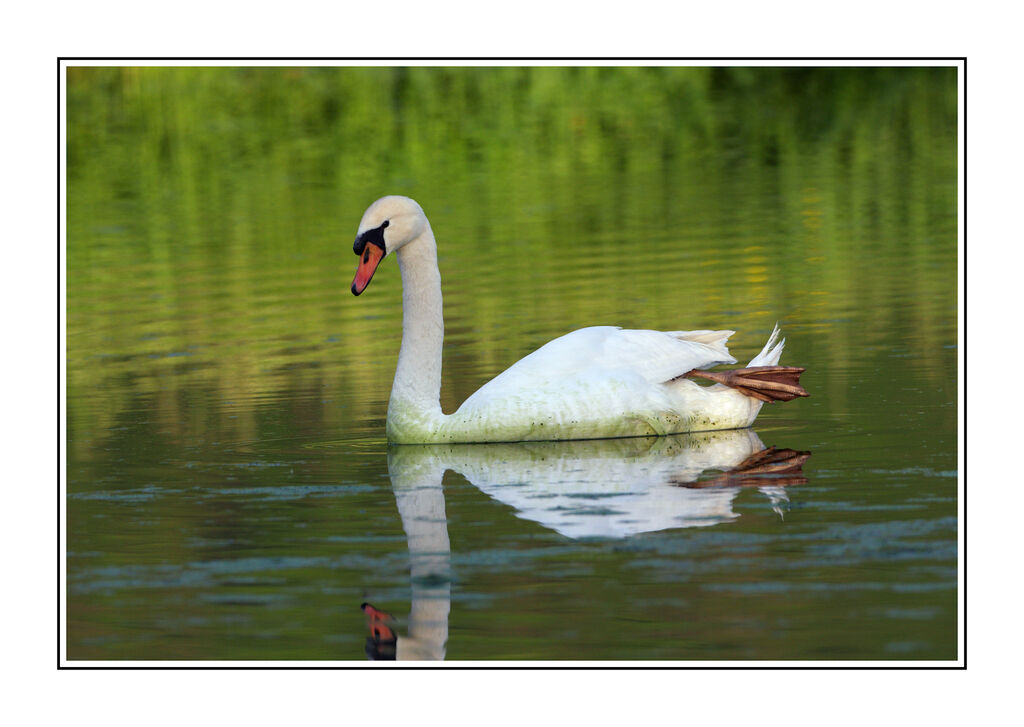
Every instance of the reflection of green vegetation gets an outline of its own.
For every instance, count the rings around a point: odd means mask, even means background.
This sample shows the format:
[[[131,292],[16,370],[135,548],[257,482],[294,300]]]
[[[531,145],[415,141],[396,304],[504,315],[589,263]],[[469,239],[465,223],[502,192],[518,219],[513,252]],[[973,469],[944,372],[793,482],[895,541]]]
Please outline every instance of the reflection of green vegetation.
[[[386,260],[367,294],[355,301],[347,291],[354,267],[350,244],[363,208],[382,193],[408,193],[424,204],[438,238],[446,304],[444,407],[449,410],[492,375],[552,336],[592,323],[658,328],[729,327],[740,331],[731,348],[738,358],[753,355],[777,318],[790,336],[785,360],[810,366],[804,380],[814,397],[783,409],[785,416],[840,420],[849,432],[873,433],[875,448],[838,446],[814,456],[837,477],[860,468],[870,512],[843,511],[843,489],[816,491],[815,523],[840,526],[881,512],[907,494],[883,485],[910,466],[955,470],[956,220],[956,71],[942,68],[787,69],[777,68],[69,68],[68,73],[68,224],[69,640],[73,657],[336,657],[321,635],[359,630],[339,627],[370,582],[365,558],[405,578],[393,555],[403,549],[379,441],[319,450],[305,445],[369,434],[380,438],[400,328],[398,271]],[[665,619],[662,605],[680,583],[637,583],[636,566],[616,549],[586,551],[599,579],[560,582],[566,593],[544,593],[545,601],[603,602],[602,583],[632,583],[624,597],[642,625],[608,636],[603,608],[573,617],[598,658],[624,658],[642,637],[645,655],[702,658],[874,657],[910,629],[921,635],[927,656],[947,657],[953,648],[954,590],[928,590],[950,559],[923,555],[918,572],[890,559],[885,533],[866,542],[872,582],[913,588],[889,594],[891,605],[940,613],[930,621],[881,620],[860,560],[802,570],[809,582],[852,585],[837,611],[833,593],[807,590],[775,595],[708,592],[697,579],[684,590],[694,621]],[[533,641],[536,652],[519,652],[525,634],[546,634],[536,571],[463,567],[484,591],[508,599],[516,616],[497,653],[550,659],[558,645]],[[474,525],[451,530],[455,554],[507,548],[527,526],[471,488],[453,488],[450,512]],[[792,579],[793,542],[769,541],[777,523],[753,517],[741,521],[758,539],[741,552],[748,569],[721,571],[725,584],[757,572],[765,584]],[[911,517],[936,524],[952,518],[954,479],[920,479]],[[295,583],[246,581],[217,570],[239,558],[239,550]],[[682,539],[670,561],[703,561],[722,544],[711,529]],[[194,596],[204,590],[254,597],[242,619]],[[278,487],[310,487],[324,496],[261,501],[245,488]],[[330,586],[302,595],[295,619],[282,619],[273,599],[312,583]],[[461,635],[494,632],[487,610],[460,609]],[[453,639],[452,657],[488,658],[487,639]],[[818,563],[817,535],[806,533],[797,557]],[[580,552],[536,551],[571,571]],[[239,638],[238,633],[278,633],[274,642]],[[356,657],[362,645],[355,638],[342,655]],[[936,543],[955,537],[937,526]]]
[[[364,206],[382,193],[410,193],[424,205],[439,236],[448,304],[449,344],[474,362],[473,375],[446,379],[445,406],[450,408],[485,378],[552,335],[592,322],[667,328],[714,325],[764,329],[776,318],[825,336],[798,336],[815,365],[843,365],[865,355],[864,344],[893,331],[911,332],[907,344],[924,373],[949,381],[937,352],[955,339],[955,69],[824,69],[736,68],[70,68],[68,76],[70,398],[103,391],[86,406],[71,406],[71,426],[83,435],[111,426],[131,392],[151,396],[182,436],[203,434],[183,423],[186,392],[207,391],[221,401],[246,402],[313,385],[343,400],[353,387],[386,397],[396,345],[398,285],[374,282],[374,315],[385,315],[386,332],[363,305],[341,305],[350,263],[347,245]],[[252,435],[253,409],[242,404],[230,426]],[[331,427],[344,427],[336,408],[323,412]],[[839,328],[832,322],[853,316],[859,325]]]

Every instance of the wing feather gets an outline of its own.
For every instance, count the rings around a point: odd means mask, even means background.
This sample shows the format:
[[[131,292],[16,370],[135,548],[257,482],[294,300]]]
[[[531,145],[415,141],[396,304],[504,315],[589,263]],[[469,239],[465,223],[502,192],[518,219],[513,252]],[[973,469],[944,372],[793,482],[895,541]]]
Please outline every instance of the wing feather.
[[[665,332],[649,330],[618,330],[606,337],[603,354],[595,363],[605,369],[630,369],[650,383],[661,383],[677,377],[695,368],[708,368],[714,365],[737,362],[727,351],[725,342],[732,331]]]
[[[487,383],[465,401],[460,410],[469,410],[503,397],[526,395],[569,387],[582,380],[617,379],[643,380],[649,384],[660,384],[682,375],[695,368],[707,368],[719,364],[736,362],[726,347],[726,341],[733,331],[680,331],[666,332],[601,326],[580,329],[553,340],[525,357]]]

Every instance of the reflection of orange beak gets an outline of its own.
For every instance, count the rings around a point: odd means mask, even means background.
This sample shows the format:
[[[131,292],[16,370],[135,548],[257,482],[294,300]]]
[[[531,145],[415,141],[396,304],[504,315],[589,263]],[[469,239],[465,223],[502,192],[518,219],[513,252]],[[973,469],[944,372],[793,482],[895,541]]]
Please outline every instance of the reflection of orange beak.
[[[369,603],[362,603],[361,608],[367,616],[369,632],[372,638],[376,641],[393,641],[397,639],[387,623],[393,620],[390,614],[377,609]]]
[[[360,260],[351,288],[353,294],[358,295],[362,293],[369,283],[380,261],[384,256],[384,250],[374,244],[366,244],[363,250]]]

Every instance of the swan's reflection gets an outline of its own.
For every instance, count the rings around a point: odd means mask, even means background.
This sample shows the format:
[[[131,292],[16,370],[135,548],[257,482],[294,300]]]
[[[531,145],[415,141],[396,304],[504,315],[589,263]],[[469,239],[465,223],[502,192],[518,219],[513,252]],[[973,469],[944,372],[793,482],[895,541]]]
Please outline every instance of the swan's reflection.
[[[408,636],[395,636],[388,624],[391,617],[364,603],[371,629],[366,648],[371,658],[433,660],[444,659],[450,601],[450,548],[441,481],[446,470],[454,470],[491,497],[514,508],[518,517],[534,521],[569,538],[625,538],[641,533],[672,528],[705,527],[736,519],[732,504],[741,487],[755,487],[768,498],[781,517],[788,500],[786,486],[805,483],[801,468],[811,453],[766,447],[751,429],[644,438],[484,445],[401,445],[389,449],[388,468],[409,547],[412,585],[412,606],[408,622]]]

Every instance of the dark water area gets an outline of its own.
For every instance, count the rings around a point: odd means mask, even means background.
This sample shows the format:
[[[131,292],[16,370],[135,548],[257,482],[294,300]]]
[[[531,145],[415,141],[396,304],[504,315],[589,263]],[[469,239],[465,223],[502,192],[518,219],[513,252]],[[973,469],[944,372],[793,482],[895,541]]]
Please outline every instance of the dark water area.
[[[956,69],[946,68],[809,69],[519,68],[69,68],[68,86],[66,626],[69,660],[366,660],[366,656],[455,660],[955,660],[958,656],[958,411]],[[749,361],[778,321],[788,341],[782,363],[808,367],[802,379],[812,398],[765,407],[752,430],[608,441],[431,447],[388,446],[383,424],[401,333],[401,292],[397,266],[386,258],[366,294],[351,296],[352,240],[365,206],[388,193],[411,195],[423,205],[436,235],[446,308],[442,407],[449,412],[493,376],[555,336],[589,324],[659,329],[730,328],[732,355]],[[364,601],[392,615],[398,644],[370,644]]]

